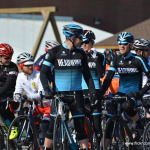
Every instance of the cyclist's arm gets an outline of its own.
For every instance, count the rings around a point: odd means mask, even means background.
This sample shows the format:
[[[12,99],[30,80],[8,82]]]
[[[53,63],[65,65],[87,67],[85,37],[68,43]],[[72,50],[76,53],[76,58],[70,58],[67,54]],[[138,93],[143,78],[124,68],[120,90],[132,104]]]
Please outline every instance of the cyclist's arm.
[[[83,71],[82,69],[84,79],[86,83],[91,94],[95,94],[96,93],[94,83],[91,75],[90,70],[88,66],[88,63],[87,58],[85,53],[83,53],[82,65],[83,69],[82,67]]]
[[[138,63],[136,63],[140,66],[139,67],[142,71],[143,72],[145,73],[148,79],[147,82],[143,88],[139,91],[139,95],[142,96],[150,89],[150,67],[144,59],[140,57],[137,57]]]
[[[51,67],[53,66],[51,62],[52,60],[52,54],[50,50],[48,54],[47,52],[47,56],[46,56],[41,68],[40,75],[40,79],[44,89],[44,91],[50,91],[49,84],[48,83],[49,79],[47,78],[47,74],[51,71]]]
[[[7,91],[11,88],[9,87],[15,87],[16,83],[17,76],[18,74],[18,70],[17,66],[13,66],[15,67],[12,67],[8,74],[7,80],[6,81],[3,87],[0,87],[0,96],[1,96],[7,92],[9,92]]]
[[[106,65],[105,60],[105,56],[103,54],[99,53],[98,54],[98,58],[96,64],[96,66],[97,72],[100,78],[103,78],[105,74],[105,67]]]
[[[101,93],[103,96],[109,87],[111,83],[112,79],[114,75],[117,70],[116,69],[115,63],[117,59],[118,58],[114,58],[110,64],[110,66],[106,77],[103,83],[101,91]]]

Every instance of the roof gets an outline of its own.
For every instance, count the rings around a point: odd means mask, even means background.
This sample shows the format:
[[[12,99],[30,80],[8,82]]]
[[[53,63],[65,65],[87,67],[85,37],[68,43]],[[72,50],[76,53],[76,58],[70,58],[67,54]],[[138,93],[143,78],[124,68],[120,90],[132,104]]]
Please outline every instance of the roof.
[[[133,26],[129,28],[125,29],[124,30],[117,33],[113,36],[105,40],[101,41],[94,45],[96,46],[93,47],[98,48],[107,48],[118,49],[117,36],[118,38],[119,33],[124,32],[129,32],[134,35],[135,38],[145,38],[149,40],[150,40],[150,33],[149,35],[150,27],[150,19],[149,19],[145,21],[144,21]]]

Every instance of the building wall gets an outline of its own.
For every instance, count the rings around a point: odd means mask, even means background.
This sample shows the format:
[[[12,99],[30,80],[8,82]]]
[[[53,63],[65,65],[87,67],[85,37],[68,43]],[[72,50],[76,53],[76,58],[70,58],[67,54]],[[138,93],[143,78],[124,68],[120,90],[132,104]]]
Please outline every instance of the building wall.
[[[55,6],[57,7],[59,11],[54,14],[57,16],[73,16],[74,20],[81,23],[86,24],[88,25],[108,32],[115,33],[122,31],[124,29],[134,25],[147,19],[150,17],[150,10],[149,8],[150,4],[150,0],[97,0],[47,0],[1,0],[0,8],[31,7],[51,6]],[[99,18],[101,19],[101,23],[99,25],[95,25],[94,22],[95,18]]]

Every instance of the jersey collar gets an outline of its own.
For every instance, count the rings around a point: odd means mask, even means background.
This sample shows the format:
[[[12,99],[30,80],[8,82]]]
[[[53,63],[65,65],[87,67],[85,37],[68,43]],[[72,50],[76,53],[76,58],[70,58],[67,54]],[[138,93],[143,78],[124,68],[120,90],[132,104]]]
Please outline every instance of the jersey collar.
[[[64,48],[69,50],[65,43],[62,44],[62,45]]]
[[[126,59],[132,56],[132,55],[131,51],[128,55],[129,56],[123,57],[125,56],[121,56],[125,59]]]

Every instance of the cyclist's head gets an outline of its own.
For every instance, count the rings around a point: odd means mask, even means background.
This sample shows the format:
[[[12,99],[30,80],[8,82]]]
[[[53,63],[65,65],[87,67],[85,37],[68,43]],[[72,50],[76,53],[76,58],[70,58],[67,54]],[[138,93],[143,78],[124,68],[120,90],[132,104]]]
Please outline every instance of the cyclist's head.
[[[127,32],[124,32],[120,33],[117,39],[119,45],[119,49],[121,54],[122,55],[126,57],[129,53],[133,46],[134,41],[134,37],[131,33]]]
[[[10,45],[5,43],[1,43],[0,46],[0,63],[3,65],[9,65],[13,54],[13,49]]]
[[[50,40],[52,41],[45,41],[45,49],[46,53],[48,53],[50,49],[56,46],[61,45],[56,41]]]
[[[138,38],[136,39],[135,39],[133,47],[136,52],[137,55],[141,55],[146,58],[148,58],[149,54],[150,46],[150,41],[146,39],[142,38]]]
[[[34,61],[33,60],[33,56],[31,54],[24,52],[25,53],[21,53],[17,58],[17,63],[19,66],[21,70],[24,70],[22,71],[28,74],[32,74],[33,70]]]
[[[91,48],[93,47],[95,38],[95,34],[90,30],[84,30],[84,34],[83,38],[82,47],[87,53],[90,52]]]
[[[66,39],[71,41],[73,45],[74,48],[82,46],[81,45],[81,44],[83,36],[83,28],[78,25],[74,24],[67,24],[69,25],[65,25],[63,29],[63,33],[66,37]]]
[[[106,49],[104,52],[106,61],[106,64],[110,65],[110,63],[117,54],[115,50],[110,49]]]

